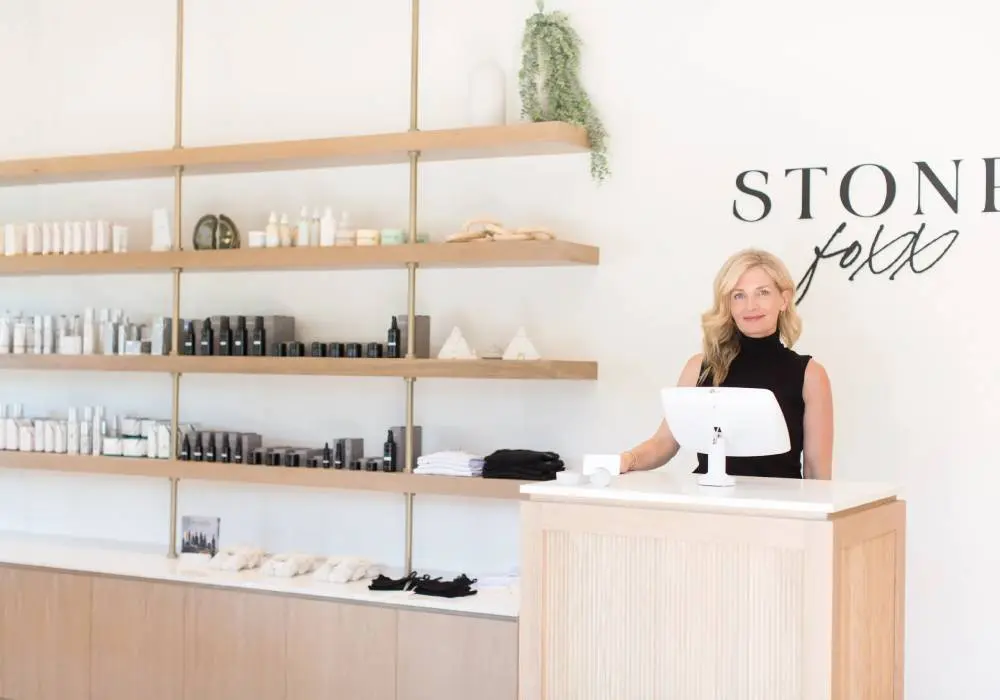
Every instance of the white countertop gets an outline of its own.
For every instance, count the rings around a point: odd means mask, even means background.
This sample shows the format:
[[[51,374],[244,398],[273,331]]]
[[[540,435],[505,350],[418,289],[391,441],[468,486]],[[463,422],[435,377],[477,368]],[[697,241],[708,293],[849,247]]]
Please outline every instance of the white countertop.
[[[843,511],[899,496],[899,487],[882,483],[746,477],[737,477],[735,487],[705,487],[697,484],[697,474],[676,475],[655,472],[635,472],[613,477],[611,483],[603,488],[585,482],[581,485],[566,485],[551,481],[523,485],[519,491],[535,500],[552,500],[600,503],[613,502],[682,507],[688,510],[741,513],[752,512],[775,512],[797,518],[824,518]]]
[[[479,582],[477,595],[451,599],[399,591],[372,591],[368,589],[369,580],[343,584],[314,581],[309,574],[292,578],[266,577],[259,571],[228,572],[208,569],[202,561],[185,558],[167,559],[165,548],[158,551],[147,545],[87,540],[20,533],[0,533],[0,564],[47,568],[76,572],[267,592],[393,607],[501,618],[517,619],[519,611],[519,587],[516,581]]]

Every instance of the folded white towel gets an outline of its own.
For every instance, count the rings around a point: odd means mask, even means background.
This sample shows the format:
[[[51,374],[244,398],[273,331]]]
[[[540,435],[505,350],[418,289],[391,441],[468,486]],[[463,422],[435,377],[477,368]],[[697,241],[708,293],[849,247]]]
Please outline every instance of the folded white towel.
[[[237,546],[220,549],[209,563],[209,568],[227,571],[239,571],[258,568],[261,564],[265,553],[259,548]]]
[[[288,578],[303,575],[313,571],[321,559],[307,554],[288,553],[273,555],[264,562],[261,568],[262,573],[266,576]]]
[[[313,578],[320,581],[335,583],[345,583],[376,577],[381,569],[368,560],[360,557],[331,557],[313,572]]]

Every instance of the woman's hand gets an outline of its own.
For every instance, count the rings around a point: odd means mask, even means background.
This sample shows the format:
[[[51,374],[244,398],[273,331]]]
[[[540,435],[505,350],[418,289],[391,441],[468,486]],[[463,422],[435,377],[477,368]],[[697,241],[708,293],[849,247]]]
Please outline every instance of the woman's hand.
[[[636,469],[636,458],[633,452],[629,450],[620,454],[620,474],[624,474]]]

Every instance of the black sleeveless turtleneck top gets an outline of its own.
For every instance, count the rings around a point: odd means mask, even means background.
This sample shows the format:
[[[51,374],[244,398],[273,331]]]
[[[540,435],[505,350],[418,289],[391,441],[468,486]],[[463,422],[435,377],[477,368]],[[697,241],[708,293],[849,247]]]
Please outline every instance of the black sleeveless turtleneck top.
[[[725,387],[764,388],[773,392],[785,418],[790,440],[790,451],[780,455],[752,457],[727,457],[727,473],[736,476],[791,478],[802,478],[802,455],[804,435],[803,421],[804,415],[803,385],[806,367],[811,356],[800,355],[782,344],[778,333],[762,338],[751,338],[738,332],[740,347],[739,353],[733,361],[727,376],[720,385]],[[707,455],[698,452],[698,466],[694,473],[705,473],[707,469]],[[697,385],[712,386],[712,378],[710,374]]]

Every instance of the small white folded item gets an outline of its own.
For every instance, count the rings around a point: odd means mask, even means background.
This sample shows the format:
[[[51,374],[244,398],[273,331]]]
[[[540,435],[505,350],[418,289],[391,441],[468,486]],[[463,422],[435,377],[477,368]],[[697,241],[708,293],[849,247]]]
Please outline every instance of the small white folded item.
[[[263,550],[251,547],[228,547],[219,550],[209,563],[210,568],[227,571],[240,571],[259,567],[263,559]]]
[[[312,572],[321,559],[311,555],[294,553],[272,555],[263,563],[261,570],[263,575],[273,577],[290,578]]]
[[[313,576],[316,580],[334,583],[345,583],[376,577],[380,572],[380,568],[368,560],[358,557],[331,557],[314,572]]]

